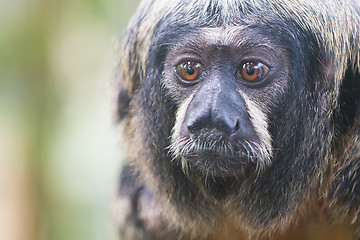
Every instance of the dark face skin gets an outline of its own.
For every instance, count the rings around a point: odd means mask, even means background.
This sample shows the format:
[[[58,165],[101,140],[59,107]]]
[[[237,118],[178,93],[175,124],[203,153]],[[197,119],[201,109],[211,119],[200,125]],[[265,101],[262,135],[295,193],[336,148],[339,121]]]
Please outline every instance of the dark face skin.
[[[268,119],[271,109],[278,101],[287,86],[289,68],[287,57],[284,50],[246,27],[238,27],[202,29],[195,35],[186,38],[168,51],[165,61],[164,77],[163,81],[169,93],[179,104],[175,126],[173,130],[172,147],[175,157],[180,158],[183,164],[207,176],[209,174],[213,177],[231,177],[242,178],[253,168],[261,168],[271,163],[272,153],[272,146],[271,137],[268,131]]]

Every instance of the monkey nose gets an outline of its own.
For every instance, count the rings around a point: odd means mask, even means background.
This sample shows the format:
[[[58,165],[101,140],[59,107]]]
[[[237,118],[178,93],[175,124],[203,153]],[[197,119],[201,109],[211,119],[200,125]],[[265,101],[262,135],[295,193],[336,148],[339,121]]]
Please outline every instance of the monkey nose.
[[[221,135],[228,136],[235,135],[239,132],[240,126],[240,120],[235,117],[228,114],[220,113],[222,114],[212,114],[209,112],[204,112],[198,111],[187,119],[187,127],[190,133],[195,134],[205,129],[210,130],[217,130]]]

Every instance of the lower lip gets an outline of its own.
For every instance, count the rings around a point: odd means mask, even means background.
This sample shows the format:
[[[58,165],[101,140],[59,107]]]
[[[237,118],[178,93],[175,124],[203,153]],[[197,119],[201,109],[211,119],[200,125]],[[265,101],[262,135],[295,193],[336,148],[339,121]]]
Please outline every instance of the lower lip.
[[[227,155],[222,155],[215,153],[201,153],[194,157],[186,157],[187,161],[200,171],[205,174],[214,177],[221,177],[225,178],[232,177],[241,178],[246,176],[249,170],[251,163],[248,158],[237,158],[233,156]],[[219,163],[213,163],[217,161]]]

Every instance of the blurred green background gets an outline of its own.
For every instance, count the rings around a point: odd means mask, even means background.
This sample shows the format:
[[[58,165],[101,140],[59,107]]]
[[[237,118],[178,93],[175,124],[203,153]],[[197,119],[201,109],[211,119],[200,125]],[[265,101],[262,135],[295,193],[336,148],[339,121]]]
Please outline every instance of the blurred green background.
[[[111,99],[109,92],[112,73],[116,56],[115,51],[119,36],[138,4],[139,0],[0,0],[0,240],[102,240],[115,239],[116,232],[111,220],[111,204],[122,159],[119,129],[115,127]]]

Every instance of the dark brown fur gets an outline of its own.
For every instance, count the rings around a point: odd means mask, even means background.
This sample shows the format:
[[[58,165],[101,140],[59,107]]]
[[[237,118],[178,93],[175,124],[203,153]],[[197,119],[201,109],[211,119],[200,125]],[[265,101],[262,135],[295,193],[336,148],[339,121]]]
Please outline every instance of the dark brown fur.
[[[127,161],[122,173],[120,188],[115,210],[122,240],[153,239],[327,239],[360,239],[360,75],[359,70],[360,42],[360,5],[358,1],[320,0],[316,1],[256,0],[251,1],[219,0],[174,1],[156,0],[144,0],[125,32],[120,46],[117,73],[118,115],[123,123],[126,142]],[[207,177],[190,167],[170,151],[180,114],[178,109],[188,96],[167,82],[170,65],[167,61],[168,55],[178,47],[178,42],[199,41],[202,29],[225,29],[238,27],[249,28],[241,40],[246,42],[249,38],[253,44],[266,40],[281,48],[289,70],[285,86],[278,92],[272,90],[265,94],[272,100],[255,104],[270,112],[266,120],[272,142],[271,164],[262,166],[261,171],[250,167],[244,179]]]

